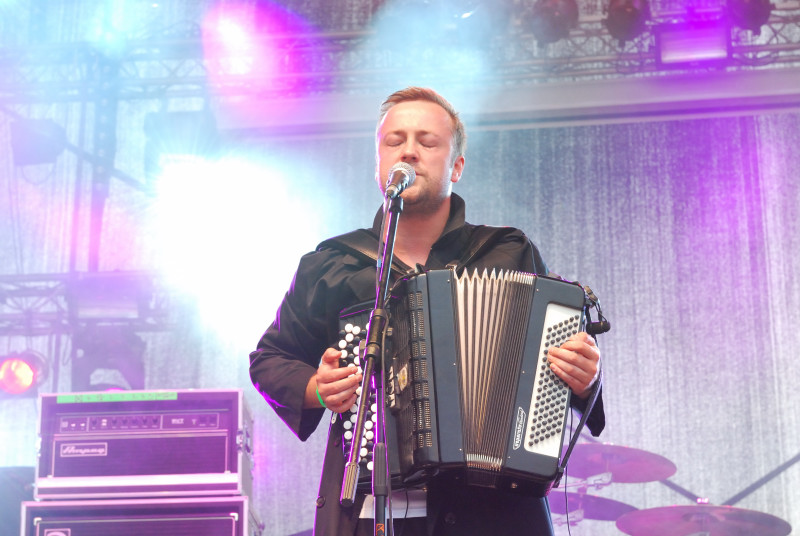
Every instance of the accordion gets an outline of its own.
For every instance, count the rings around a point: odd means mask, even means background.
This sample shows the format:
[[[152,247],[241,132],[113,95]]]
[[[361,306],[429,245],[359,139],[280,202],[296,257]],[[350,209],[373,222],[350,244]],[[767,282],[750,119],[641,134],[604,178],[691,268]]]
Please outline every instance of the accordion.
[[[549,369],[547,352],[584,328],[586,295],[580,284],[514,271],[456,275],[455,270],[435,270],[402,279],[393,289],[390,310],[391,340],[388,366],[386,427],[390,464],[395,487],[398,479],[406,486],[436,478],[458,478],[469,484],[506,490],[545,497],[558,477],[570,400],[570,388]],[[353,317],[343,317],[343,363],[358,357],[352,334],[367,327],[353,322]],[[370,470],[370,433],[360,446],[364,468]],[[350,411],[341,415],[347,429],[356,419]],[[345,430],[345,456],[350,451]],[[367,432],[375,425],[368,421]],[[366,321],[362,310],[359,320]]]

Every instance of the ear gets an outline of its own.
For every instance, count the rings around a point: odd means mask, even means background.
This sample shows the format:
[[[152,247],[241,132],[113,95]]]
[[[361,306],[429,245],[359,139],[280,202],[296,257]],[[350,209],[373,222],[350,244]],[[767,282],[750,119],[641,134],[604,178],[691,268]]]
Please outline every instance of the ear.
[[[450,181],[453,183],[457,183],[460,179],[465,165],[465,157],[462,155],[457,158],[454,163],[452,169]]]

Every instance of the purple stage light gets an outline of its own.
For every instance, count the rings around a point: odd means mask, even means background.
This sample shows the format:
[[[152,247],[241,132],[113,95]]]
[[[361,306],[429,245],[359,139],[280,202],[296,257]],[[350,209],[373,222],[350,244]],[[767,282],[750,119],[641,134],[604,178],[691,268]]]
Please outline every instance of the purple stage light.
[[[313,69],[316,60],[310,57],[309,36],[318,33],[306,20],[274,2],[260,2],[255,5],[233,2],[218,5],[209,12],[202,24],[204,53],[211,67],[209,75],[219,88],[245,81],[256,91],[297,91],[312,82],[314,77],[303,75]]]
[[[665,23],[656,27],[655,36],[657,59],[661,66],[668,67],[688,67],[723,62],[731,56],[730,31],[729,25],[725,21],[719,19],[706,21],[690,21],[678,23]]]

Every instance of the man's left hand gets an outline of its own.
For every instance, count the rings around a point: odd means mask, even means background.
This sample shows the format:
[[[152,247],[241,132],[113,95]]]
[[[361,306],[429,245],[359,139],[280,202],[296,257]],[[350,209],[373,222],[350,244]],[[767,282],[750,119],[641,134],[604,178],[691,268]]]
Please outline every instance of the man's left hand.
[[[548,352],[548,360],[554,373],[568,385],[576,396],[583,399],[587,398],[591,388],[598,379],[600,366],[600,352],[594,339],[585,332],[581,332],[569,338],[569,339],[558,347],[551,348]]]

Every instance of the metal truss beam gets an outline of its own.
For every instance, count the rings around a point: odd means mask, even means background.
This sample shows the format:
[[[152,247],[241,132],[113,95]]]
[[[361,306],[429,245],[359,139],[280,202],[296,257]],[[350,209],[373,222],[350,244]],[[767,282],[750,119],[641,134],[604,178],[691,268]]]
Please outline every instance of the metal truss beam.
[[[0,336],[46,336],[58,334],[70,334],[90,325],[126,325],[138,332],[164,331],[172,328],[174,323],[171,317],[170,295],[150,274],[139,272],[96,272],[76,274],[35,274],[11,276],[0,276]],[[137,279],[147,285],[152,283],[152,291],[143,307],[139,307],[135,317],[125,317],[111,307],[107,313],[94,311],[89,318],[76,311],[73,300],[76,282],[105,275]]]
[[[185,37],[127,43],[113,59],[120,64],[118,80],[120,100],[204,96],[217,91],[229,96],[258,94],[264,96],[335,92],[356,94],[370,91],[376,84],[390,81],[411,67],[420,68],[420,59],[448,49],[435,41],[418,44],[410,43],[402,54],[372,44],[377,35],[370,32],[350,32],[270,36],[260,43],[299,61],[285,62],[284,70],[266,79],[255,74],[232,76],[213,76],[225,70],[225,64],[213,64],[203,55],[203,44],[195,32]],[[489,59],[492,75],[484,82],[506,87],[568,81],[624,77],[632,74],[655,76],[675,73],[658,64],[653,29],[660,24],[679,22],[687,17],[683,14],[662,13],[652,19],[649,30],[633,40],[621,43],[609,35],[600,17],[583,18],[566,39],[541,47],[532,34],[521,27],[508,34],[493,36],[479,51]],[[0,87],[0,104],[95,100],[97,90],[91,71],[108,54],[88,43],[36,46],[0,51],[0,69],[4,74]],[[731,31],[732,57],[725,71],[800,66],[800,3],[778,5],[759,34],[737,29]],[[435,80],[436,70],[432,67],[430,75]]]

